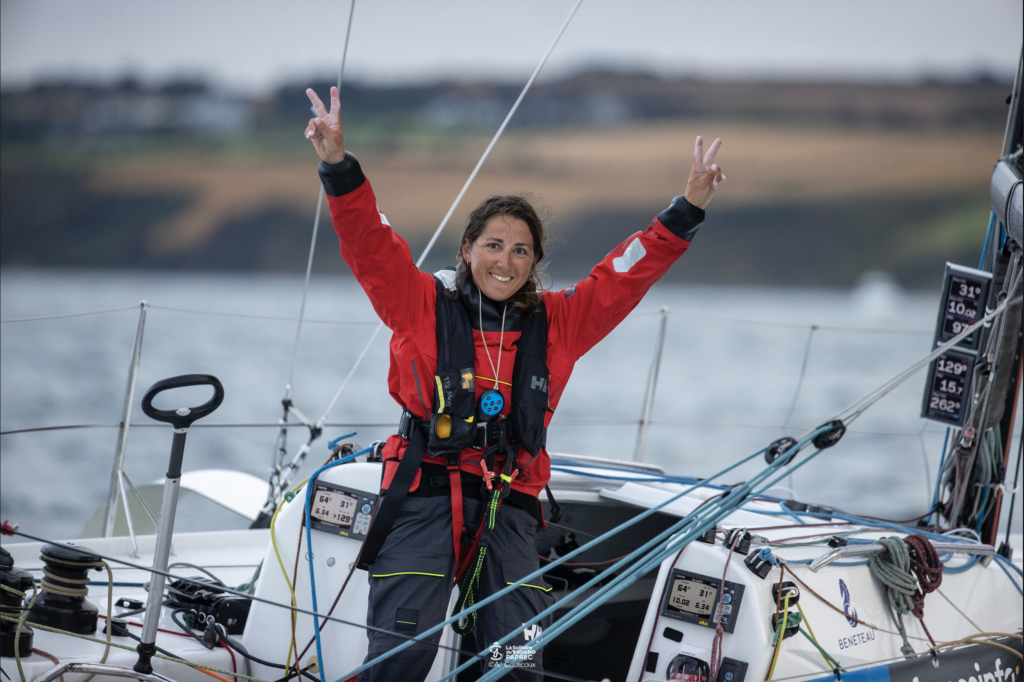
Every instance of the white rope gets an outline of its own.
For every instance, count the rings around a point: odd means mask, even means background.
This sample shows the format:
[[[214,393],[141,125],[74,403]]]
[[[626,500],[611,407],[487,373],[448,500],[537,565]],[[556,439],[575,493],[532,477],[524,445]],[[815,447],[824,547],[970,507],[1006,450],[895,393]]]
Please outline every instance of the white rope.
[[[930,335],[934,332],[927,330],[901,329],[881,328],[836,326],[752,319],[673,310],[668,315],[715,321],[720,321],[759,326],[767,326],[798,329],[808,329],[813,328],[819,331],[824,331],[858,333],[868,333],[898,335]],[[659,314],[658,310],[649,312],[636,312],[631,315],[635,316]]]
[[[431,250],[452,215],[506,127],[564,33],[583,0],[577,0],[565,21],[524,87],[507,115],[497,131],[430,240],[415,265],[419,268]],[[319,421],[318,425],[324,423],[364,358],[370,346],[384,326],[382,321],[377,327]]]
[[[735,317],[673,311],[667,314],[676,316],[759,326],[767,326],[824,331],[877,334],[910,335],[931,335],[932,331],[922,330],[827,326],[828,325],[777,322]],[[181,313],[274,321],[301,322],[305,324],[350,325],[367,326],[379,325],[380,321],[366,320],[347,320],[307,318],[292,316],[266,315],[194,309],[150,304],[147,308]],[[49,316],[0,320],[0,324],[48,320],[101,314],[139,309],[137,305],[116,308]],[[662,315],[660,309],[633,311],[629,318]]]
[[[1007,308],[1021,303],[1021,298],[1012,301],[1005,300],[993,310],[975,323],[939,346],[923,358],[863,398],[855,402],[839,413],[835,418],[840,419],[847,425],[886,395],[903,383],[918,371],[980,329],[989,322],[1004,313]]]
[[[335,394],[321,418],[317,421],[317,426],[322,428],[326,422],[328,416],[338,401],[368,352],[377,336],[384,327],[382,322],[375,328],[373,333]]]
[[[379,323],[372,321],[338,320],[316,319],[303,319],[298,317],[263,315],[191,309],[153,305],[149,305],[148,308],[182,313],[217,316],[278,321],[303,321],[307,323],[342,325],[360,325],[369,326]]]
[[[288,382],[286,386],[286,400],[291,398],[295,368],[310,280],[323,202],[324,192],[318,182],[318,197],[310,248],[309,252],[298,321],[289,372]],[[337,81],[337,89],[340,96],[348,49],[355,4],[355,0],[351,0],[350,9],[344,42],[342,58]]]

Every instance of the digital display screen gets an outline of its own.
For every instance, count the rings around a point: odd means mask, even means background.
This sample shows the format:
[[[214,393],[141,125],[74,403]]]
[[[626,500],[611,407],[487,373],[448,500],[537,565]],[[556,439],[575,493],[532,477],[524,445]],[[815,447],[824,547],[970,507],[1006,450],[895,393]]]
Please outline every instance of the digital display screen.
[[[732,633],[736,625],[744,590],[744,585],[718,579],[674,567],[667,580],[665,593],[661,605],[661,615],[670,618],[714,629],[720,623],[726,633]]]
[[[322,522],[343,526],[351,526],[359,500],[356,496],[318,486],[314,494],[312,508],[312,517]]]
[[[935,340],[937,344],[947,341],[974,324],[984,316],[992,274],[947,263],[941,306]],[[976,350],[980,345],[980,334],[976,332],[965,338],[957,346]]]
[[[960,351],[950,350],[936,358],[930,367],[922,416],[934,420],[953,425],[961,425],[970,401],[970,384],[974,363],[974,356]]]
[[[717,585],[708,584],[697,579],[682,576],[678,576],[673,579],[670,595],[668,599],[668,606],[684,613],[702,618],[710,618],[714,607],[718,589]]]

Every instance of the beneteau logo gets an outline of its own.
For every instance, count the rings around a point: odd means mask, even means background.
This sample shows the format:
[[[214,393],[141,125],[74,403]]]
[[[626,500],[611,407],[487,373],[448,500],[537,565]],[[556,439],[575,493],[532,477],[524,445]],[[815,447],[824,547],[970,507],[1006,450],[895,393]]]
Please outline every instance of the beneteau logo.
[[[857,617],[857,612],[855,608],[851,606],[851,597],[849,589],[843,580],[839,578],[839,585],[840,591],[843,601],[843,610],[846,615],[846,619],[850,626],[855,628],[858,624]]]

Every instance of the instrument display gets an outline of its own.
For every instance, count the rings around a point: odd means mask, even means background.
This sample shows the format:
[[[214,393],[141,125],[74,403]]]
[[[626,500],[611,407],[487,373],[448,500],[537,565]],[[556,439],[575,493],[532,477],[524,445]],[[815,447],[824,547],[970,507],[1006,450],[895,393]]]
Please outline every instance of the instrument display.
[[[743,585],[726,581],[723,589],[721,579],[702,575],[679,569],[673,569],[660,615],[714,629],[720,619],[725,632],[732,633],[739,611],[744,589]]]
[[[315,485],[310,503],[310,522],[311,528],[342,536],[361,538],[368,532],[373,510],[377,499],[377,495],[317,480]]]
[[[988,272],[947,263],[944,278],[941,302],[935,337],[935,345],[946,342],[984,317],[992,275]],[[957,347],[976,351],[980,347],[982,333],[974,332],[959,343]]]
[[[673,581],[669,598],[669,605],[680,612],[704,618],[710,617],[718,591],[717,586],[712,586],[700,580],[682,577],[676,577]]]
[[[930,365],[928,375],[921,417],[951,425],[962,426],[970,405],[971,397],[970,390],[976,357],[972,353],[951,349],[935,359]]]

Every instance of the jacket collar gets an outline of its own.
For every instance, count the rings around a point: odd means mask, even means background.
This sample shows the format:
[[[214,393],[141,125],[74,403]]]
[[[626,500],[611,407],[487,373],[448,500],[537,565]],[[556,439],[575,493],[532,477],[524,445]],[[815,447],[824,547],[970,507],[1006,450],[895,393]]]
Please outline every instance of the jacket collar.
[[[504,310],[504,331],[521,331],[522,309],[509,302],[506,310],[506,302],[497,302],[493,301],[481,293],[470,277],[460,284],[459,296],[468,314],[473,329],[481,329],[480,320],[482,307],[483,331],[498,332],[502,331],[502,316]]]

